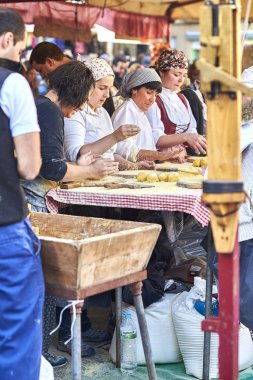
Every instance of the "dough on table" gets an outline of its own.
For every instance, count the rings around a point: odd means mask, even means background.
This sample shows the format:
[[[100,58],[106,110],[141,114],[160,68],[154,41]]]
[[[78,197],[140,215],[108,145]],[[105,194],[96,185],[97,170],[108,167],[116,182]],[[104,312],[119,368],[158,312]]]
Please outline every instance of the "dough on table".
[[[166,182],[168,177],[168,173],[164,172],[163,172],[158,175],[159,181],[165,181]]]
[[[156,176],[158,175],[154,173],[151,173],[147,174],[147,176],[146,181],[151,183],[156,182],[160,181],[159,180],[158,176]]]
[[[167,181],[170,182],[177,182],[179,179],[179,173],[170,173],[168,176],[168,177]]]
[[[137,177],[137,181],[140,182],[145,182],[147,179],[147,173],[145,172],[141,172],[139,173],[138,173]]]

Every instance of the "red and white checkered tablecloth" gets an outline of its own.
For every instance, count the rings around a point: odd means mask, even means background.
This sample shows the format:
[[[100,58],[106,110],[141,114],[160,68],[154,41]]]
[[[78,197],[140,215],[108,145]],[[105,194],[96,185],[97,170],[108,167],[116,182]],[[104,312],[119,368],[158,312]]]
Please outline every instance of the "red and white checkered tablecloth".
[[[128,189],[123,193],[117,192],[117,190],[99,190],[93,188],[73,189],[64,190],[56,188],[49,191],[46,197],[46,201],[48,209],[51,213],[57,213],[60,208],[70,204],[105,206],[110,207],[133,208],[155,210],[178,211],[185,212],[192,215],[204,226],[208,225],[210,219],[209,210],[201,203],[201,190],[191,190],[186,188],[184,192],[174,193],[176,192],[166,194],[157,192],[158,193],[150,194],[140,193],[140,189],[134,193]]]

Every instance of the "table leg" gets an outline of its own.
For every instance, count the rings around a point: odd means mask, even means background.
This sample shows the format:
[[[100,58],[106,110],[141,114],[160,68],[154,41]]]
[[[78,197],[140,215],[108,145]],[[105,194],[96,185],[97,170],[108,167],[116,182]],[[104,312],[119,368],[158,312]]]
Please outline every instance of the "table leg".
[[[81,380],[82,378],[81,369],[82,371],[81,362],[81,316],[83,304],[83,302],[81,302],[76,305],[76,319],[74,323],[73,330],[73,339],[71,340],[72,362],[72,380]],[[74,316],[72,308],[71,311],[71,318],[73,322],[73,320]]]
[[[149,380],[157,380],[157,377],[154,363],[153,361],[151,345],[148,330],[145,316],[143,303],[141,295],[142,282],[139,282],[134,284],[130,285],[130,288],[132,292],[137,315],[138,319],[139,325],[142,341],[147,367],[148,372]]]
[[[116,288],[116,333],[116,367],[119,368],[121,367],[121,347],[120,328],[121,323],[122,307],[122,288],[120,288],[122,287]]]

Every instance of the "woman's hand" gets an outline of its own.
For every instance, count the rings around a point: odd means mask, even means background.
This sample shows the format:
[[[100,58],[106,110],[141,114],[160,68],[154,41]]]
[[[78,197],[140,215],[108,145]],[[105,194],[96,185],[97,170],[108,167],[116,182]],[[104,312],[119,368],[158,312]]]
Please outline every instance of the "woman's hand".
[[[77,162],[77,165],[90,165],[94,160],[95,159],[93,154],[92,154],[90,150],[89,152],[83,154],[78,158],[76,162]]]
[[[90,174],[89,178],[94,179],[100,179],[107,176],[115,174],[118,170],[119,163],[111,160],[99,159],[97,160],[95,160],[90,166]]]
[[[184,133],[185,137],[185,143],[194,149],[197,154],[206,154],[207,146],[207,142],[205,137],[201,135],[194,133]]]
[[[185,161],[186,152],[184,147],[180,146],[179,146],[166,150],[167,151],[158,152],[158,160],[161,161],[166,161],[177,162],[181,163]]]
[[[118,142],[122,141],[130,137],[137,135],[140,131],[140,127],[139,127],[136,125],[128,124],[124,124],[126,125],[121,125],[119,128],[114,131],[114,135],[117,141]]]
[[[155,170],[155,163],[152,161],[138,161],[140,162],[136,162],[137,169],[150,170]]]

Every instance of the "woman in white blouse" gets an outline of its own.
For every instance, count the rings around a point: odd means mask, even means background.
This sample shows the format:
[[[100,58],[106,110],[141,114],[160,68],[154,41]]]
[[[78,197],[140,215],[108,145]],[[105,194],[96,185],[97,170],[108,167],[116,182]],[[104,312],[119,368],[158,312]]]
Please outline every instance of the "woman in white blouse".
[[[80,156],[90,151],[94,154],[102,155],[103,158],[119,161],[120,169],[131,169],[136,168],[154,169],[154,162],[140,162],[137,168],[133,163],[126,160],[116,154],[116,147],[118,142],[135,135],[140,132],[138,126],[134,125],[121,125],[119,129],[114,131],[110,117],[106,110],[102,106],[105,101],[109,96],[109,89],[113,86],[114,76],[113,70],[105,60],[96,58],[84,62],[87,67],[91,70],[95,81],[95,87],[82,111],[76,112],[74,116],[70,118],[65,118],[64,123],[64,135],[65,152],[67,160],[74,161]]]
[[[161,92],[161,79],[154,69],[148,68],[140,68],[126,75],[119,94],[125,98],[124,103],[115,111],[112,117],[113,126],[116,131],[119,129],[122,124],[131,124],[139,126],[140,131],[137,135],[132,137],[117,144],[117,152],[126,159],[135,162],[145,159],[162,161],[165,160],[176,159],[180,153],[181,148],[173,152],[160,152],[156,150],[157,146],[157,141],[164,135],[164,131],[160,130],[157,135],[153,135],[151,126],[147,117],[146,113],[155,101],[157,94]]]
[[[162,84],[162,90],[155,102],[147,112],[147,116],[152,127],[154,138],[157,138],[157,147],[161,149],[171,146],[181,144],[192,147],[197,154],[206,154],[206,138],[197,134],[197,126],[189,104],[186,98],[180,92],[181,87],[187,75],[188,67],[188,62],[184,53],[176,50],[165,50],[160,56],[157,62],[156,68],[161,78]],[[161,136],[161,132],[167,134]]]

